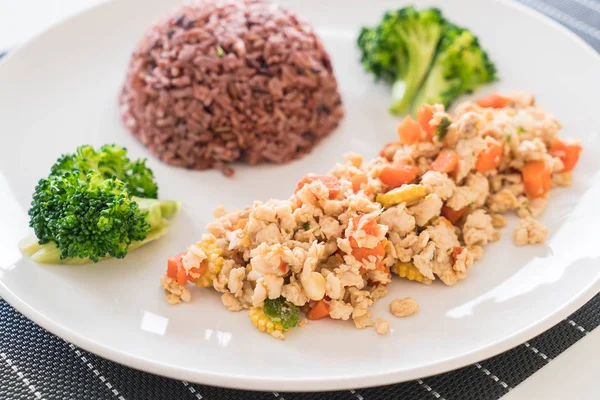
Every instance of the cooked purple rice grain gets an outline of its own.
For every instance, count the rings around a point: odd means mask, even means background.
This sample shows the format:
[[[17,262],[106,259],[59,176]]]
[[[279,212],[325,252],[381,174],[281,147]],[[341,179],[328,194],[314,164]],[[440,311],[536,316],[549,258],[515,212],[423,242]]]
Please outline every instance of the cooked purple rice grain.
[[[148,30],[133,53],[120,97],[123,121],[126,127],[161,160],[172,165],[195,169],[219,168],[227,177],[234,173],[229,163],[243,161],[253,164],[264,162],[283,163],[303,156],[336,127],[343,116],[343,110],[329,56],[310,26],[280,7],[263,0],[202,0],[192,5],[182,6],[168,17]]]

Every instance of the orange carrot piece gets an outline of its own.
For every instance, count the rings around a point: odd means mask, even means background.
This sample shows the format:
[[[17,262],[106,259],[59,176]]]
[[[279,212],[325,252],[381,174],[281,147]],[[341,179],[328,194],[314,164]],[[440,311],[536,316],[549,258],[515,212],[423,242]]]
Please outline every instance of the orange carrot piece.
[[[372,219],[368,222],[362,227],[362,230],[364,230],[366,234],[375,236],[379,235],[380,230],[378,225],[376,221]],[[352,215],[353,225],[355,229],[358,225],[360,221],[361,217],[361,215],[354,215],[353,217]]]
[[[419,173],[419,169],[417,167],[409,165],[387,165],[382,168],[380,173],[379,178],[387,187],[388,190],[390,190],[405,184],[412,182],[417,177]]]
[[[452,172],[457,168],[459,159],[458,155],[456,152],[448,150],[442,150],[438,155],[436,159],[432,162],[431,167],[432,170],[444,173],[448,173]]]
[[[177,275],[177,281],[179,285],[183,285],[186,283],[187,279],[187,272],[183,265],[181,263],[179,266],[178,264]]]
[[[185,252],[183,252],[175,256],[170,256],[168,257],[167,268],[167,276],[168,276],[172,278],[177,278],[177,274],[179,265],[182,265],[182,258],[184,254],[185,256]]]
[[[509,99],[500,95],[496,93],[493,93],[485,97],[476,100],[476,104],[481,107],[488,108],[494,108],[496,109],[503,108],[509,105]]]
[[[177,269],[178,271],[176,256],[172,256],[168,258],[167,272],[167,276],[171,277],[172,278],[176,278],[177,276]]]
[[[193,281],[198,278],[196,278],[191,275],[191,273],[194,273],[199,275],[202,276],[205,274],[208,269],[208,263],[206,262],[202,262],[199,267],[196,267],[190,268],[190,274],[188,274],[187,278],[189,281]]]
[[[387,273],[391,272],[390,271],[390,268],[386,266],[381,263],[379,263],[373,271],[381,271]],[[368,272],[364,267],[360,267],[359,272],[362,275],[366,274]]]
[[[310,320],[318,320],[329,316],[329,312],[330,308],[329,304],[324,301],[325,300],[320,300],[309,310],[307,314],[307,318]]]
[[[460,254],[462,253],[463,249],[463,248],[459,246],[452,248],[452,252],[451,254],[454,261],[455,262]]]
[[[352,176],[351,179],[352,186],[354,193],[358,193],[361,189],[361,186],[368,183],[368,179],[367,175],[363,174],[359,174]]]
[[[402,122],[398,125],[397,130],[398,135],[400,144],[407,145],[413,144],[424,141],[424,136],[418,122],[413,119],[410,115],[407,115]]]
[[[468,208],[466,207],[459,210],[455,210],[451,208],[444,205],[442,208],[441,212],[442,216],[443,216],[454,225],[463,217],[466,212]]]
[[[432,106],[428,104],[424,104],[419,107],[417,114],[417,120],[420,127],[425,135],[424,137],[425,141],[431,141],[433,137],[436,127],[429,124],[433,116]]]
[[[385,248],[382,242],[378,243],[378,245],[374,248],[359,247],[358,244],[354,238],[350,236],[350,244],[353,250],[352,254],[357,260],[361,261],[367,259],[371,256],[380,257],[385,257]]]
[[[480,153],[476,162],[476,170],[479,172],[485,172],[490,171],[496,168],[500,165],[502,161],[503,151],[503,144],[496,144],[488,143],[487,147],[483,149]]]
[[[299,182],[295,191],[295,193],[299,191],[304,185],[309,184],[315,181],[319,181],[323,183],[329,190],[329,198],[334,199],[339,194],[340,190],[340,183],[338,179],[334,176],[330,175],[321,175],[309,174],[302,178]]]
[[[526,193],[529,197],[534,198],[542,197],[551,189],[551,172],[547,165],[542,160],[535,160],[533,161],[529,161],[524,167],[522,171],[523,181]]]
[[[283,273],[287,273],[288,268],[288,264],[282,261],[281,262],[279,266],[279,268]]]
[[[552,144],[549,152],[552,156],[560,158],[564,165],[564,171],[570,171],[574,168],[578,161],[582,150],[582,146],[578,143],[566,143],[558,139],[555,139]]]

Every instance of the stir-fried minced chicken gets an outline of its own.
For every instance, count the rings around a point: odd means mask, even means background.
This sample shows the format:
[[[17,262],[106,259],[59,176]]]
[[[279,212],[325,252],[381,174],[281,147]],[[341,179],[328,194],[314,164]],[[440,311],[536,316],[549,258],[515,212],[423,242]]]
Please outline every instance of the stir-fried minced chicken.
[[[287,200],[258,201],[242,210],[228,212],[219,207],[202,240],[177,257],[170,257],[168,270],[161,280],[170,303],[189,301],[190,293],[184,289],[188,281],[222,292],[222,303],[231,311],[249,310],[251,321],[261,330],[281,339],[284,332],[297,324],[300,310],[311,320],[327,317],[342,320],[352,320],[357,328],[376,327],[379,333],[388,332],[384,320],[371,315],[370,306],[387,294],[387,286],[393,275],[428,284],[437,279],[450,286],[466,277],[473,263],[481,257],[485,245],[499,239],[498,229],[507,224],[501,214],[513,210],[523,219],[513,234],[515,245],[542,243],[549,232],[536,218],[546,206],[550,187],[570,185],[570,172],[577,161],[581,148],[578,143],[560,140],[556,135],[561,125],[553,116],[535,106],[532,95],[516,94],[507,97],[493,95],[483,103],[462,104],[452,116],[439,105],[421,107],[416,121],[408,116],[398,127],[399,141],[386,145],[378,158],[365,162],[360,155],[350,154],[327,175],[308,175],[300,181],[294,194]],[[419,308],[412,298],[411,311],[403,313],[399,304],[392,304],[393,315],[408,315]]]

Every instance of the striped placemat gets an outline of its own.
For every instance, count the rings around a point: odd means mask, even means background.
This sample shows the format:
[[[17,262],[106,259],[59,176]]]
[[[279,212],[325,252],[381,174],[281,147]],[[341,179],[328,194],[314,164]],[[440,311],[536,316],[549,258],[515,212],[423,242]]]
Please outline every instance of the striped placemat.
[[[131,369],[104,359],[82,350],[49,333],[26,318],[0,299],[0,399],[21,400],[29,399],[150,400],[189,400],[212,399],[250,400],[337,399],[341,400],[408,399],[468,400],[473,399],[495,400],[507,393],[595,328],[600,324],[600,293],[572,315],[541,335],[501,355],[449,373],[409,382],[375,388],[315,393],[303,393],[251,392],[218,388],[169,379]],[[600,52],[600,0],[518,0],[523,3],[551,17],[575,32]]]

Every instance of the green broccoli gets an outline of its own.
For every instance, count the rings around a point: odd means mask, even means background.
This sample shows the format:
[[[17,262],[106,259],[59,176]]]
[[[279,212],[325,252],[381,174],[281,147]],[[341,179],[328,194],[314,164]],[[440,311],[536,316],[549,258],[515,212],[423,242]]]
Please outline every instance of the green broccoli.
[[[454,99],[463,93],[467,93],[496,78],[495,68],[473,34],[465,29],[457,27],[448,22],[437,8],[424,9],[420,11],[411,6],[387,12],[379,24],[373,28],[363,28],[358,38],[358,45],[361,52],[361,62],[365,70],[372,73],[375,77],[392,85],[392,104],[389,110],[395,114],[415,113],[417,107],[423,103],[442,103],[449,106]]]
[[[282,297],[273,300],[266,298],[264,305],[264,313],[275,323],[280,323],[284,329],[289,329],[294,327],[297,325],[299,318],[299,310],[297,306],[287,301]]]
[[[67,171],[78,169],[83,176],[90,171],[99,171],[105,179],[115,177],[126,184],[129,194],[133,196],[156,199],[158,196],[158,187],[154,180],[154,173],[145,165],[146,159],[140,159],[132,161],[127,157],[127,150],[119,145],[113,144],[102,146],[99,151],[88,145],[79,146],[75,153],[62,155],[51,168],[51,175],[60,174]]]
[[[448,108],[459,95],[470,93],[480,86],[496,79],[496,68],[489,59],[487,54],[480,46],[477,38],[469,31],[452,25],[446,32],[441,42],[437,55],[429,73],[415,101],[415,105],[426,104],[442,104]]]
[[[363,28],[358,39],[358,44],[362,54],[361,60],[364,68],[380,79],[392,84],[392,104],[389,110],[395,114],[403,114],[409,111],[415,97],[430,67],[440,40],[446,28],[446,22],[438,9],[432,8],[419,11],[411,6],[394,11],[387,11],[380,24],[374,28]]]
[[[126,151],[118,146],[104,146],[99,152],[88,146],[81,146],[74,155],[62,156],[52,168],[48,177],[40,180],[35,188],[29,212],[31,226],[35,232],[20,243],[21,250],[36,262],[78,264],[98,261],[107,257],[123,258],[131,250],[158,238],[167,232],[170,218],[177,212],[179,204],[173,201],[165,201],[137,197],[131,194],[139,192],[137,183],[156,192],[156,185],[151,171],[141,162],[130,162],[126,157]],[[123,171],[131,171],[137,168],[139,173],[124,173],[129,183],[116,178]],[[124,165],[133,166],[120,169]]]

